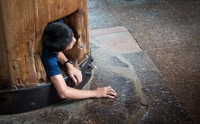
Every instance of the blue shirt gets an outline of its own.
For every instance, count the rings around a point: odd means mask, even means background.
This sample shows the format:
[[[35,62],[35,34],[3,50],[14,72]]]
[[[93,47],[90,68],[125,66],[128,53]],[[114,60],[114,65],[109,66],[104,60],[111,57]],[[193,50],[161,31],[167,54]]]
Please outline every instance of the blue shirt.
[[[57,56],[58,58],[58,54],[57,52],[55,53],[48,51],[50,50],[43,49],[42,54],[42,60],[47,76],[48,77],[49,77],[61,74],[61,73],[60,69],[58,65],[58,61]]]
[[[56,20],[55,22],[59,22],[64,23],[64,19],[58,19],[60,20]]]

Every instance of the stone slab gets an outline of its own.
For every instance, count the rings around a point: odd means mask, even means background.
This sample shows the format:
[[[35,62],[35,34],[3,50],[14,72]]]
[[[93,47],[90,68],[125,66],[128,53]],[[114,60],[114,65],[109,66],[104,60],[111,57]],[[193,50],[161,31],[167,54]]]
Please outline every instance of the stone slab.
[[[100,29],[96,29],[90,30],[90,37],[95,37],[103,35],[105,35],[114,33],[127,32],[129,31],[125,28],[127,27],[121,26],[116,26],[118,27],[104,28]]]
[[[94,37],[92,38],[94,39],[99,42],[99,43],[112,51],[120,54],[136,52],[142,51],[142,50],[130,33],[127,31],[125,32],[114,33],[103,35],[102,35]]]

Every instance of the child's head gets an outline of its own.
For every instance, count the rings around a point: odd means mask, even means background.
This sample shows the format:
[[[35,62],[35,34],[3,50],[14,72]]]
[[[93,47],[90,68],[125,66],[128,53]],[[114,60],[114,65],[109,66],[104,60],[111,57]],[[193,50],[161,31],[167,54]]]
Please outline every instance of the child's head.
[[[63,51],[65,50],[67,45],[73,40],[73,33],[71,29],[64,23],[57,22],[53,22],[51,23],[50,23],[46,26],[43,37],[43,47],[53,52],[58,52]]]

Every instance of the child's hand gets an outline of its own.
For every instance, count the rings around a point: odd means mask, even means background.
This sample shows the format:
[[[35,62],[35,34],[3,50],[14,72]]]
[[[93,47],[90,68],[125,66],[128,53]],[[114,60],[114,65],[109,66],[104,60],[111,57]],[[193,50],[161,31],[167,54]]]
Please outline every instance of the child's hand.
[[[82,82],[82,75],[81,71],[76,68],[72,65],[73,66],[68,67],[68,73],[69,77],[71,77],[74,82],[76,86],[81,82]]]
[[[103,97],[114,98],[118,95],[117,94],[109,85],[108,87],[98,88],[94,91],[96,91],[96,97],[94,98],[99,98]]]

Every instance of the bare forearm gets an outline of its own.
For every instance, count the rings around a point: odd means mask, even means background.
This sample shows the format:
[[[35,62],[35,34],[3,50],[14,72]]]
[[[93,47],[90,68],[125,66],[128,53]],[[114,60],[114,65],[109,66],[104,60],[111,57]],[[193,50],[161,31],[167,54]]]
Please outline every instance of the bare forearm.
[[[81,99],[95,97],[95,91],[91,90],[85,91],[87,90],[80,90],[72,88],[67,86],[62,76],[63,75],[55,75],[57,76],[50,77],[50,78],[56,89],[58,93],[61,98],[77,99]]]
[[[108,87],[98,88],[94,90],[78,90],[71,88],[70,88],[71,90],[68,89],[66,93],[66,98],[77,99],[93,98],[100,98],[105,97],[110,98],[114,98],[118,95],[117,94],[109,85]]]
[[[64,99],[65,98],[74,99],[78,99],[95,98],[107,97],[110,98],[116,98],[114,97],[118,95],[116,93],[109,85],[108,87],[98,88],[94,90],[80,90],[72,88],[67,86],[61,74],[59,75],[58,75],[50,77],[50,78],[56,89],[60,97]]]
[[[65,98],[74,99],[82,99],[91,98],[95,98],[97,95],[95,90],[80,90],[69,87],[67,87],[65,92],[64,95],[65,93]]]

